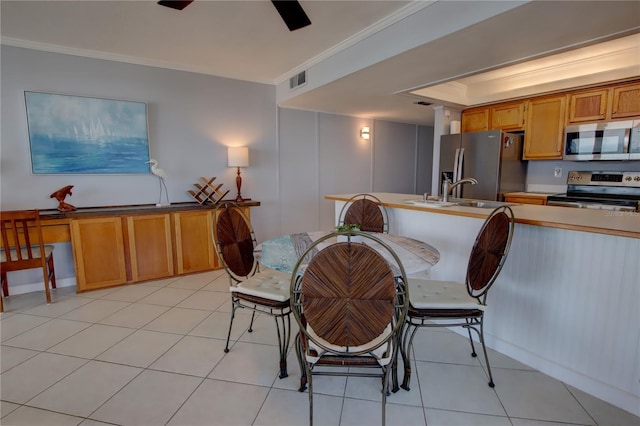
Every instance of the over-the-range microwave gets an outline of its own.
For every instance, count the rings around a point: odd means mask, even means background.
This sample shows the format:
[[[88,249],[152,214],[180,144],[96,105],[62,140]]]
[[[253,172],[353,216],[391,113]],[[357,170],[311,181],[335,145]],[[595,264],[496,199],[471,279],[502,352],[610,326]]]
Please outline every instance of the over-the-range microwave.
[[[625,120],[608,122],[583,124],[567,126],[565,130],[565,147],[563,159],[574,161],[607,160],[640,160],[640,120]]]

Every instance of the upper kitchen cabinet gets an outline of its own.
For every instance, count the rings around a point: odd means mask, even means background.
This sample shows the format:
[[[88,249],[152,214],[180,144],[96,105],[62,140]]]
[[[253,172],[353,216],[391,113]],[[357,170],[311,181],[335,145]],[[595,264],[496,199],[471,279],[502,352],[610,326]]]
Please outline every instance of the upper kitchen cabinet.
[[[573,92],[569,94],[569,110],[567,120],[567,124],[587,122],[593,122],[620,119],[640,116],[640,82],[620,84],[586,90]]]
[[[562,159],[564,128],[567,100],[567,95],[557,95],[545,97],[535,98],[527,101],[526,112],[524,146],[523,160],[559,159]]]
[[[461,131],[464,133],[471,132],[484,131],[489,130],[489,106],[486,107],[472,108],[462,111],[461,118]]]
[[[612,95],[612,103],[611,118],[614,119],[640,116],[640,83],[635,83],[633,84],[623,85],[613,88]]]
[[[498,129],[508,131],[523,130],[525,125],[525,101],[519,101],[517,102],[512,102],[499,104],[491,106],[490,111],[490,118],[491,122],[490,129]]]
[[[605,120],[607,115],[607,105],[611,89],[606,88],[592,90],[572,93],[569,96],[569,106],[568,123],[575,123]]]

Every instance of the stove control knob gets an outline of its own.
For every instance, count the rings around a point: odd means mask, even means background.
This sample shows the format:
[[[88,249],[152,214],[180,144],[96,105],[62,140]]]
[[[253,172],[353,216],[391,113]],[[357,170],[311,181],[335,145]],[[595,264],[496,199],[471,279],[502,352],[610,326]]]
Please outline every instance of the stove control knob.
[[[632,179],[635,181],[640,181],[640,176],[636,176]]]
[[[627,181],[631,181],[632,179],[632,177],[630,176],[626,176],[624,179]]]

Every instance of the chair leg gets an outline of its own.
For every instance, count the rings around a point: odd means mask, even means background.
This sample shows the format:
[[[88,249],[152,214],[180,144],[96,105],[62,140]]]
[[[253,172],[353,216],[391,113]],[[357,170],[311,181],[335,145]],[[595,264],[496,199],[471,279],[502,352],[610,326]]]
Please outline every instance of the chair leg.
[[[313,426],[313,388],[312,373],[311,368],[305,360],[305,366],[307,373],[308,382],[309,404],[309,426]]]
[[[47,262],[49,274],[49,279],[51,284],[51,288],[56,289],[56,282],[55,271],[53,253],[49,256]]]
[[[303,393],[307,386],[307,373],[306,364],[303,357],[302,340],[300,331],[296,336],[295,341],[295,345],[296,353],[300,369],[301,376],[300,381],[300,386],[298,391]]]
[[[250,334],[253,330],[253,326],[255,315],[255,309],[252,313],[251,320],[248,330],[248,331]]]
[[[228,333],[226,341],[226,345],[224,350],[225,354],[229,352],[229,346],[230,336],[232,328],[234,318],[235,316],[236,304],[232,299],[232,309]]]
[[[45,292],[47,304],[51,304],[51,296],[49,282],[50,284],[49,277],[49,273],[46,266],[47,265],[43,265],[42,271],[43,273],[44,284],[45,288]]]
[[[413,340],[419,326],[413,325],[413,331],[411,331],[412,324],[407,323],[403,338],[403,342],[401,347],[402,351],[402,355],[404,366],[404,373],[403,382],[401,386],[404,390],[410,391],[411,366],[410,355],[412,347]]]
[[[5,297],[9,296],[8,285],[7,277],[7,273],[3,271],[1,274],[2,287],[2,291],[4,296]]]
[[[481,316],[480,323],[480,332],[479,334],[485,359],[486,364],[489,377],[489,381],[488,385],[492,388],[496,387],[495,386],[493,379],[490,365],[486,348],[484,339],[483,324],[483,319]]]
[[[3,297],[0,293],[0,312],[4,312]]]
[[[471,333],[471,328],[473,328],[472,324],[470,319],[466,319],[467,326],[466,327],[468,332],[469,340],[472,349],[471,356],[475,358],[477,355],[473,341]]]
[[[290,341],[290,314],[284,314],[275,316],[276,327],[280,354],[280,361],[279,365],[280,369],[279,378],[282,379],[288,377],[287,368],[287,353]],[[282,327],[280,325],[279,320],[280,320]]]
[[[385,426],[386,420],[386,398],[388,393],[389,383],[388,376],[389,370],[388,366],[383,367],[383,371],[382,380],[383,384],[382,395],[382,426]]]

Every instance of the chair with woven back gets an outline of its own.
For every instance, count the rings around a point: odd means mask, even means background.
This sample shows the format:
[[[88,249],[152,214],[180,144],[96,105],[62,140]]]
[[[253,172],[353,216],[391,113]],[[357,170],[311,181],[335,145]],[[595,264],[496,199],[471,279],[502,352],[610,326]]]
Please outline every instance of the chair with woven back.
[[[403,344],[401,352],[405,368],[402,388],[409,390],[411,371],[410,356],[414,338],[419,327],[462,327],[467,329],[473,358],[477,356],[471,331],[476,333],[481,343],[486,364],[490,387],[495,387],[484,340],[484,314],[487,307],[486,301],[488,292],[497,278],[506,260],[512,240],[514,228],[514,215],[510,207],[502,206],[493,210],[484,222],[475,240],[468,261],[465,283],[409,278],[410,303],[406,319],[406,324],[402,337]]]
[[[9,296],[9,290],[7,272],[38,268],[42,269],[47,304],[51,302],[50,286],[56,288],[55,272],[53,254],[54,246],[44,244],[39,211],[40,210],[4,211],[0,213],[0,230],[2,237],[2,248],[0,248],[1,272],[1,280],[3,297]],[[4,310],[4,302],[0,296],[0,312]]]
[[[388,213],[385,207],[379,198],[371,194],[363,193],[352,196],[343,206],[339,215],[339,225],[352,224],[359,225],[360,231],[378,232],[389,233],[389,226]]]
[[[256,312],[270,315],[275,319],[279,350],[279,377],[283,378],[288,376],[286,359],[290,341],[290,315],[289,294],[290,274],[268,269],[261,271],[253,252],[256,245],[256,238],[248,217],[236,203],[230,202],[222,202],[216,209],[213,229],[215,249],[220,262],[229,276],[232,305],[231,318],[224,352],[229,352],[229,343],[235,314],[237,309],[248,309],[253,311],[248,331],[252,332]]]
[[[402,327],[408,304],[405,289],[406,276],[400,260],[392,249],[373,235],[355,231],[331,233],[313,243],[299,259],[292,274],[291,285],[291,303],[293,314],[299,326],[299,331],[295,340],[296,351],[301,368],[301,379],[299,391],[303,392],[308,384],[310,424],[313,424],[313,375],[327,375],[377,377],[381,379],[382,404],[382,424],[385,420],[386,397],[389,391],[389,372],[396,360],[398,334]],[[390,264],[377,250],[366,245],[368,239],[376,242],[395,259],[396,273],[392,269]],[[331,244],[318,251],[317,245],[338,235],[349,235],[348,241]],[[353,242],[350,238],[359,234],[365,244]]]

